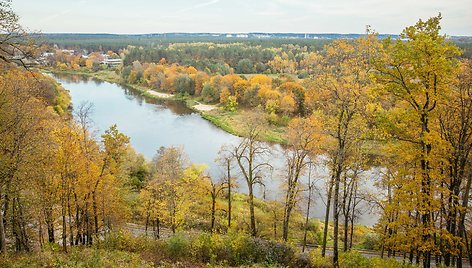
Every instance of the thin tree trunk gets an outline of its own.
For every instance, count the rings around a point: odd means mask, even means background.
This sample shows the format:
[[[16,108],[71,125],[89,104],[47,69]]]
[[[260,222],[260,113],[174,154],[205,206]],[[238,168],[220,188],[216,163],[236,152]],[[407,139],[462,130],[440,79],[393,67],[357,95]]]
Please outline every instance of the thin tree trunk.
[[[284,215],[283,224],[283,240],[286,242],[288,239],[288,232],[289,228],[290,216],[292,208],[293,207],[289,204],[286,204]],[[290,200],[289,202],[291,202]]]
[[[145,236],[148,237],[148,229],[150,214],[148,213],[146,214],[145,227]]]
[[[65,213],[66,215],[65,206],[63,206],[62,211],[62,241],[63,251],[66,252],[67,252],[67,244],[66,237],[67,233],[66,218]]]
[[[213,189],[213,192],[211,196],[212,200],[211,213],[211,221],[210,232],[213,233],[214,233],[215,218],[216,202],[216,196],[215,189]]]
[[[228,230],[231,226],[231,207],[232,209],[231,200],[231,183],[230,166],[230,161],[231,160],[227,159],[227,168],[228,192]]]
[[[309,187],[309,194],[306,214],[305,223],[304,234],[303,243],[302,252],[304,252],[306,247],[307,241],[307,235],[308,227],[309,217],[311,201],[311,193],[312,189],[311,188],[311,184]]]
[[[350,230],[349,249],[352,249],[353,243],[354,224],[355,220],[355,212],[357,205],[357,195],[358,185],[356,180],[353,185],[354,189],[352,208],[351,217],[350,216],[351,221],[350,226]]]
[[[344,241],[343,242],[343,250],[345,253],[348,249],[348,245],[349,229],[349,220],[348,216],[344,215],[344,226],[343,231],[344,229],[343,237]]]
[[[98,213],[96,197],[96,193],[94,190],[92,193],[92,203],[94,218],[94,232],[92,232],[96,235],[98,235],[99,230],[98,223]]]
[[[256,229],[255,216],[254,208],[253,193],[253,189],[252,185],[249,185],[249,199],[250,215],[250,219],[251,235],[254,237],[256,237],[257,233]]]
[[[2,194],[1,187],[3,186],[0,186],[0,251],[2,254],[6,254],[6,239],[5,232],[4,217],[3,219],[4,213],[3,206],[1,206],[2,202]]]
[[[469,260],[469,263],[472,263],[472,255],[471,248],[467,240],[467,233],[465,229],[465,222],[466,212],[468,208],[468,201],[469,197],[470,189],[472,185],[472,173],[468,176],[465,189],[462,200],[462,206],[464,210],[459,212],[459,225],[458,229],[459,237],[464,237],[465,241],[466,239],[465,245],[466,247]],[[462,267],[462,259],[460,254],[460,258],[458,260],[458,265],[460,264]]]
[[[333,231],[333,265],[335,268],[339,267],[338,258],[339,253],[338,255],[339,223],[339,208],[338,210],[340,180],[340,165],[338,165],[338,170],[336,171],[335,186],[334,190],[333,211],[333,222],[334,226]]]
[[[324,224],[323,236],[322,249],[322,257],[325,257],[326,251],[327,239],[328,229],[330,210],[332,196],[333,186],[333,181],[334,179],[335,178],[331,177],[328,188],[328,192],[326,208]]]
[[[69,237],[70,241],[69,242],[70,246],[73,246],[74,244],[74,239],[72,219],[72,215],[70,201],[70,193],[68,193],[67,198],[67,207],[68,211],[69,225],[69,233],[70,231]]]

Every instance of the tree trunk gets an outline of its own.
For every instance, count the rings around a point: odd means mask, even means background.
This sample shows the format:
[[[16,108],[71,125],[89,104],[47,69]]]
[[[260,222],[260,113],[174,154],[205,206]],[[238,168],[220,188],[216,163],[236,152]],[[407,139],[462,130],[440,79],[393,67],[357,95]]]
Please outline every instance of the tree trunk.
[[[230,161],[231,160],[227,159],[227,167],[228,191],[228,230],[231,226],[231,207],[232,209],[231,200],[231,183],[230,166]]]
[[[4,212],[2,204],[2,202],[1,202],[3,197],[1,189],[2,186],[0,184],[0,251],[2,254],[6,254],[6,242],[5,229],[4,220],[3,215],[4,217]]]
[[[249,187],[249,198],[250,216],[250,221],[251,235],[254,237],[258,236],[257,235],[255,218],[254,205],[253,197],[254,199],[253,193],[253,189],[252,185],[248,185]]]
[[[150,215],[149,213],[146,214],[145,227],[145,236],[148,237],[148,230]]]
[[[67,252],[67,245],[66,236],[67,231],[66,222],[65,210],[63,207],[62,212],[62,243],[63,251],[66,252]]]
[[[355,210],[357,206],[357,194],[358,186],[357,181],[354,181],[353,187],[354,189],[354,193],[352,198],[353,200],[352,204],[352,208],[350,220],[351,220],[350,227],[350,234],[349,245],[349,249],[352,249],[353,243],[354,224],[355,220]]]
[[[472,255],[471,248],[467,240],[467,233],[465,227],[465,223],[466,213],[468,209],[468,201],[469,197],[470,189],[472,185],[472,173],[469,175],[467,179],[465,190],[463,195],[462,202],[463,211],[459,211],[459,224],[458,229],[459,237],[464,237],[465,241],[465,245],[466,247],[469,260],[470,263],[472,263]],[[458,267],[460,262],[461,267],[462,265],[462,261],[461,254],[458,259]]]
[[[302,252],[304,252],[306,247],[307,241],[307,235],[308,227],[309,217],[311,201],[311,190],[312,192],[311,184],[309,187],[309,194],[306,214],[305,223],[304,234],[303,243]],[[308,183],[310,184],[310,182]]]
[[[343,239],[343,250],[345,253],[348,249],[348,245],[349,229],[349,217],[346,215],[344,215],[344,223],[343,230],[344,228]]]
[[[96,235],[98,235],[99,231],[98,220],[98,216],[96,196],[96,192],[94,190],[92,193],[92,202],[94,222],[94,232],[92,232]]]
[[[292,210],[292,206],[290,204],[286,204],[284,215],[283,224],[283,239],[286,243],[288,239],[289,224],[291,211]],[[290,200],[289,202],[291,202]]]
[[[63,251],[66,252],[67,252],[67,233],[66,214],[66,208],[65,185],[65,181],[63,178],[62,189],[63,193],[62,194],[61,202],[62,208],[61,212],[62,220],[62,243]]]
[[[421,163],[422,177],[421,185],[422,187],[421,192],[423,195],[422,205],[427,209],[422,216],[422,228],[430,228],[431,224],[431,191],[431,181],[429,169],[429,157],[432,149],[432,145],[424,141],[421,141],[422,156],[420,162]],[[428,114],[422,113],[421,115],[422,129],[420,137],[424,137],[428,133],[430,132],[428,128]],[[423,252],[423,268],[431,268],[431,250],[428,249]],[[432,238],[429,234],[423,234],[423,242],[428,243]]]
[[[55,243],[54,226],[54,221],[52,218],[52,208],[49,208],[49,207],[45,209],[45,220],[47,229],[48,237],[48,242],[51,243]]]
[[[338,255],[339,223],[339,211],[338,206],[339,198],[340,176],[340,165],[338,165],[338,169],[336,172],[334,193],[333,208],[333,222],[334,226],[333,231],[333,265],[335,268],[339,267],[338,259]]]
[[[211,213],[211,221],[210,232],[213,233],[214,233],[215,218],[216,202],[216,194],[214,191],[211,196],[212,200]],[[215,190],[214,188],[213,191]]]
[[[331,177],[328,188],[327,202],[326,206],[326,210],[324,224],[323,236],[322,249],[322,257],[325,257],[326,251],[327,240],[328,230],[329,218],[332,195],[333,187],[333,182],[334,178],[332,177]]]
[[[74,244],[73,223],[72,225],[72,215],[70,201],[70,193],[68,193],[67,200],[68,217],[69,219],[69,233],[70,231],[69,237],[70,241],[69,242],[70,246],[73,246]],[[51,227],[54,228],[54,226]]]
[[[273,230],[274,240],[277,240],[277,219],[276,208],[274,208],[273,213]]]

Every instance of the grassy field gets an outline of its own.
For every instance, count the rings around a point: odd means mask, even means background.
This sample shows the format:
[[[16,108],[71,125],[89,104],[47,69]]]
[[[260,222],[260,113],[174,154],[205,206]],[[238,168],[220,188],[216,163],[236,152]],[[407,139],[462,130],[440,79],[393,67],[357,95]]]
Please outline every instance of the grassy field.
[[[234,112],[230,112],[219,109],[205,112],[201,112],[202,117],[206,119],[225,131],[238,136],[244,136],[244,128],[248,118],[249,118],[260,112],[247,110],[238,110]],[[271,125],[262,132],[261,136],[261,140],[275,143],[286,144],[287,142],[285,136],[286,131],[286,127],[281,126],[277,126]]]

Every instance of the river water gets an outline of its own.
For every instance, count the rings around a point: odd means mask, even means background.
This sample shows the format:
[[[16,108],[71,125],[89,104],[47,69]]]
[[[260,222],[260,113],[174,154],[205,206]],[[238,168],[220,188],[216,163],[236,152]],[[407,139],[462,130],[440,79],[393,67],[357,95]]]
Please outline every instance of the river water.
[[[225,172],[223,167],[219,166],[215,161],[222,146],[230,146],[238,143],[241,139],[216,127],[180,102],[171,100],[157,100],[144,97],[134,90],[115,84],[77,75],[64,75],[54,74],[53,76],[70,94],[74,108],[85,102],[93,104],[93,110],[91,116],[94,131],[97,138],[111,125],[116,124],[119,130],[130,138],[131,144],[135,150],[150,160],[161,146],[182,146],[191,163],[204,164],[208,166],[207,172],[215,179],[224,176]],[[265,187],[257,186],[257,197],[282,200],[281,180],[279,179],[283,174],[284,157],[280,145],[270,145],[272,150],[270,161],[275,168],[275,172],[268,172],[265,179]],[[319,188],[323,188],[329,172],[324,165],[318,164],[312,174],[318,181]],[[325,206],[321,198],[318,194],[311,216],[318,218],[324,218]],[[378,216],[366,212],[359,220],[360,224],[374,225]],[[239,178],[240,192],[248,192],[244,181]],[[232,174],[238,175],[235,169]],[[370,171],[367,176],[373,176]]]

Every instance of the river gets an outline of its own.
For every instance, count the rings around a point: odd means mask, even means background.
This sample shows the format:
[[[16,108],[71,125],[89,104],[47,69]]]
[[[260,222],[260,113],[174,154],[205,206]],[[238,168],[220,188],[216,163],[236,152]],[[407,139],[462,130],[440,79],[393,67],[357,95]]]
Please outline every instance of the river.
[[[217,164],[215,160],[221,147],[225,145],[236,145],[241,139],[216,127],[186,106],[183,102],[171,100],[157,100],[143,97],[138,92],[120,85],[77,75],[64,75],[54,74],[53,77],[66,89],[70,92],[72,103],[75,107],[85,102],[93,104],[93,110],[91,115],[95,137],[99,138],[102,133],[115,123],[120,131],[130,137],[131,144],[136,151],[143,154],[148,160],[152,159],[158,149],[162,146],[182,146],[191,163],[204,164],[208,165],[208,173],[215,179],[225,175],[224,169]],[[267,174],[265,187],[257,187],[257,196],[281,200],[282,196],[280,177],[283,176],[283,157],[281,145],[270,145],[273,152],[270,159],[275,168],[274,172]],[[319,163],[312,175],[319,180],[318,185],[321,189],[328,175],[327,168]],[[315,199],[315,206],[311,214],[312,217],[324,218],[325,205],[319,196]],[[367,225],[374,225],[378,217],[372,213],[367,213],[359,218],[359,223]],[[239,178],[240,192],[248,192],[244,181]],[[368,176],[373,175],[369,171]]]

